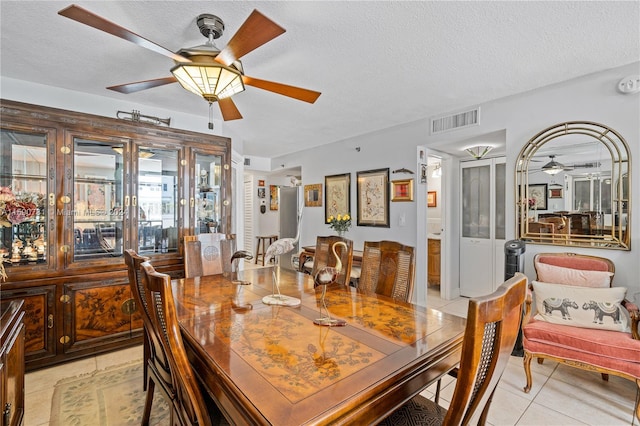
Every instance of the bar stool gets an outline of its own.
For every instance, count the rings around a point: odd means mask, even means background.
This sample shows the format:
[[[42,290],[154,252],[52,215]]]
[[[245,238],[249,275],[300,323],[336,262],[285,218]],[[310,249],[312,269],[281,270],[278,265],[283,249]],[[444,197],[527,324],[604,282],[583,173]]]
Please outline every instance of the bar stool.
[[[254,258],[255,264],[258,264],[258,257],[261,256],[262,260],[262,266],[264,266],[266,250],[270,245],[278,239],[278,235],[269,235],[265,236],[256,236],[257,240],[256,252]]]

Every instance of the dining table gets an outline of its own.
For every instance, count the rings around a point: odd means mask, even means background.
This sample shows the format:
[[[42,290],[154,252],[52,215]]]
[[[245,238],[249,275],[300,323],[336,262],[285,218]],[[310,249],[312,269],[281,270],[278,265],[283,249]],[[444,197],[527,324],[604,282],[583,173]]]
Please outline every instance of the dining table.
[[[375,424],[459,364],[466,319],[454,315],[336,284],[326,286],[324,299],[329,315],[347,323],[341,327],[316,325],[313,320],[327,316],[327,311],[322,310],[322,287],[315,288],[313,279],[308,275],[275,265],[231,273],[172,280],[172,287],[183,339],[192,368],[205,390],[231,424],[290,425]],[[263,304],[262,297],[279,293],[301,299],[297,307]]]

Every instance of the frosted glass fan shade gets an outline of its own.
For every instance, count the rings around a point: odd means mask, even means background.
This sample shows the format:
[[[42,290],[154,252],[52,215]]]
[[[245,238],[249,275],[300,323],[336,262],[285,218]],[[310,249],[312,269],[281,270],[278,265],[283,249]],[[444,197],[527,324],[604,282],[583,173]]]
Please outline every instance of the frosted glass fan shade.
[[[174,76],[183,88],[197,95],[201,96],[209,102],[214,102],[220,99],[227,98],[245,90],[241,74],[238,70],[216,63],[181,63],[174,67],[171,71]]]
[[[544,165],[541,169],[546,173],[552,175],[558,174],[564,170],[564,165],[561,164],[552,159],[551,161]]]

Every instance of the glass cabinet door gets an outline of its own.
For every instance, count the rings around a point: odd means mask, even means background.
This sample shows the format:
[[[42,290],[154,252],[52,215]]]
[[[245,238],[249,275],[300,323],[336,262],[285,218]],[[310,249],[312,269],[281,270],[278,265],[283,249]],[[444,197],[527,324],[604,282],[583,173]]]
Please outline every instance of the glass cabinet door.
[[[55,155],[55,146],[51,146],[52,152],[48,152],[47,147],[48,138],[53,145],[56,141],[52,134],[21,132],[2,128],[0,147],[0,258],[8,273],[31,269],[35,266],[46,268],[49,262],[48,250],[51,244],[49,232],[53,227],[55,212],[49,208],[48,195],[54,196],[55,172],[49,169],[55,162],[50,156]],[[52,218],[52,224],[46,223]]]
[[[208,233],[226,232],[221,221],[222,204],[221,199],[222,160],[221,156],[196,153],[195,158],[195,176],[196,180],[195,189],[195,218],[194,222],[195,230],[195,234]]]
[[[138,150],[137,174],[134,170],[133,176],[135,181],[137,175],[137,211],[138,233],[137,237],[138,245],[137,252],[142,255],[148,255],[156,253],[174,253],[178,252],[179,206],[178,194],[179,182],[179,164],[180,150],[162,149],[144,147]]]
[[[120,258],[123,254],[124,244],[123,236],[124,224],[129,203],[128,197],[125,198],[124,154],[125,144],[84,139],[75,137],[74,141],[73,162],[73,184],[71,198],[62,202],[71,203],[70,219],[73,245],[72,256],[73,262],[80,262],[92,260]]]

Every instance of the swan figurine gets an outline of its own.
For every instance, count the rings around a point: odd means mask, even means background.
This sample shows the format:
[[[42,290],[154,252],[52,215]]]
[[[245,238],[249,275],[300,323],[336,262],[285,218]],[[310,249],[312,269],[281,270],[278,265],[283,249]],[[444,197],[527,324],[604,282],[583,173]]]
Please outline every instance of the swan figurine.
[[[347,247],[346,243],[339,241],[332,244],[332,252],[336,260],[336,267],[326,266],[318,270],[314,278],[314,289],[322,285],[322,290],[320,306],[320,318],[314,320],[314,324],[324,326],[334,327],[335,326],[345,326],[347,321],[331,318],[325,300],[327,286],[335,281],[342,271],[342,263],[336,251],[336,246],[343,246],[346,251]],[[323,306],[327,316],[322,316],[322,310]]]

